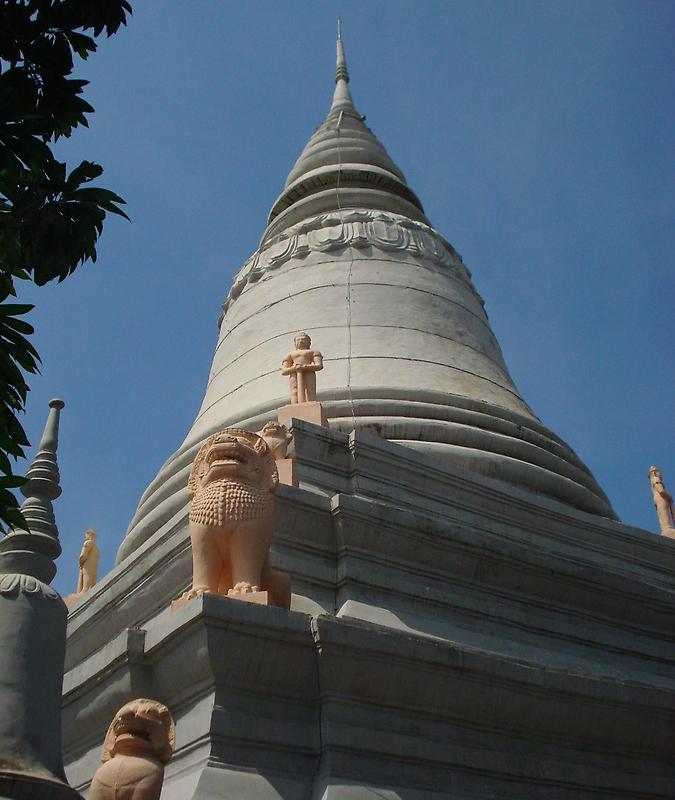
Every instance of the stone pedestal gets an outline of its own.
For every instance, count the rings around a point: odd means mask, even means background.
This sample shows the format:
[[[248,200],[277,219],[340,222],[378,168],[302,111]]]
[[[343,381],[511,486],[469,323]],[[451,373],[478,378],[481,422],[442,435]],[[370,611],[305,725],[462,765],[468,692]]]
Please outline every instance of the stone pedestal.
[[[280,484],[297,487],[298,485],[298,480],[295,467],[295,461],[293,457],[289,457],[277,460],[276,463]]]
[[[291,611],[204,594],[172,615],[167,606],[189,582],[191,571],[187,509],[168,521],[145,546],[103,578],[71,611],[64,705],[65,752],[68,778],[83,793],[97,767],[101,742],[112,716],[123,701],[148,694],[166,704],[176,718],[177,750],[166,770],[162,800],[308,800],[359,800],[370,797],[406,800],[486,800],[542,800],[673,799],[672,732],[675,721],[675,648],[672,642],[675,542],[461,470],[439,464],[437,459],[364,433],[345,434],[295,420],[294,437],[296,467],[302,487],[278,486],[275,542],[270,555],[272,578],[289,572],[293,582]],[[262,581],[273,599],[275,584]]]
[[[278,409],[278,420],[280,424],[284,424],[290,429],[292,425],[292,419],[297,419],[327,428],[328,422],[321,403],[316,401],[296,404],[290,404],[283,406]]]
[[[241,601],[264,606],[270,605],[270,600],[268,591],[264,591],[252,592],[244,594],[233,594],[231,589],[225,599]],[[170,608],[172,612],[176,612],[192,602],[205,595],[217,597],[226,597],[222,595],[216,595],[207,592],[197,597],[181,597],[171,602]]]

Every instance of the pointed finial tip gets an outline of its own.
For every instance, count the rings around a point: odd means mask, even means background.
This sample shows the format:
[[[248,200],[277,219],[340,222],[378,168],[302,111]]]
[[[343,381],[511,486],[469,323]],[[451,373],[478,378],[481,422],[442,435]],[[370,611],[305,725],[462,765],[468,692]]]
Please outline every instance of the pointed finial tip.
[[[349,76],[347,68],[341,32],[341,23],[338,17],[337,55],[335,82],[337,83],[341,81],[349,82]]]
[[[65,404],[63,400],[57,398],[53,398],[49,403],[49,407],[51,408],[55,408],[60,409],[64,408]]]

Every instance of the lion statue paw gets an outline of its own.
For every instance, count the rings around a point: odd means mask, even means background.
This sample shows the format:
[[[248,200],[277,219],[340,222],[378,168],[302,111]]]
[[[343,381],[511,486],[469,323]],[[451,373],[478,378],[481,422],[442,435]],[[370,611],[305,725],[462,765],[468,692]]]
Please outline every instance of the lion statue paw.
[[[228,596],[236,595],[259,592],[261,587],[248,583],[250,582],[242,581],[236,584],[233,588],[228,590]]]
[[[199,597],[208,592],[208,587],[203,587],[199,586],[197,587],[193,587],[186,591],[170,604],[173,611],[180,608],[192,600]]]

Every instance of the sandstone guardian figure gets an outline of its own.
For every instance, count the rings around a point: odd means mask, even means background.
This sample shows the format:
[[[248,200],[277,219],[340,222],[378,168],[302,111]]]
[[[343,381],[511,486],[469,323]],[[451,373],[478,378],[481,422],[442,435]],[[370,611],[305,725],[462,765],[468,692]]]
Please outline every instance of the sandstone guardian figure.
[[[100,553],[96,540],[96,532],[92,529],[88,529],[85,533],[85,539],[79,557],[79,568],[78,581],[76,593],[79,595],[93,587],[97,580],[97,575]]]
[[[110,725],[103,746],[101,758],[102,765],[95,774],[91,784],[89,796],[90,800],[159,800],[162,789],[165,765],[171,758],[175,742],[175,728],[173,719],[167,707],[153,700],[139,698],[126,704],[118,711]]]
[[[192,502],[189,518],[189,526],[193,560],[193,586],[180,599],[171,605],[174,609],[203,593],[218,594],[238,599],[290,608],[290,576],[270,569],[268,555],[274,532],[274,495],[279,481],[274,459],[266,442],[257,434],[239,428],[228,428],[210,436],[200,449],[194,462],[188,483],[188,494]]]
[[[78,574],[78,579],[76,592],[65,597],[64,599],[67,605],[71,605],[96,584],[100,552],[96,540],[96,532],[92,529],[87,529],[79,557]]]
[[[673,509],[673,501],[672,496],[668,493],[664,484],[661,471],[656,466],[651,466],[648,471],[653,497],[653,501],[657,514],[661,534],[670,537],[675,538],[675,517]]]
[[[282,362],[282,375],[289,375],[290,385],[291,404],[296,404],[316,401],[316,372],[323,370],[323,358],[321,352],[311,348],[311,339],[308,334],[301,332],[294,337],[294,349],[285,356]]]

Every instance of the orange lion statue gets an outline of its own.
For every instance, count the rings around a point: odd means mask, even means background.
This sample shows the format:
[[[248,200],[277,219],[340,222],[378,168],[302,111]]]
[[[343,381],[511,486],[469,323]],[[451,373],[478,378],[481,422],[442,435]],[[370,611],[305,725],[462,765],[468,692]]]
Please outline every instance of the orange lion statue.
[[[90,800],[159,800],[163,783],[165,765],[172,756],[175,740],[175,726],[169,710],[161,702],[140,698],[126,704],[117,712],[106,734],[101,757],[102,766],[96,772],[91,784],[89,796]]]
[[[205,592],[287,608],[290,607],[290,575],[270,569],[268,556],[274,533],[274,496],[278,483],[278,474],[273,456],[267,443],[257,434],[239,428],[228,428],[210,436],[200,449],[194,461],[188,483],[188,493],[192,503],[189,518],[189,527],[193,559],[193,585],[178,602],[183,603]]]

